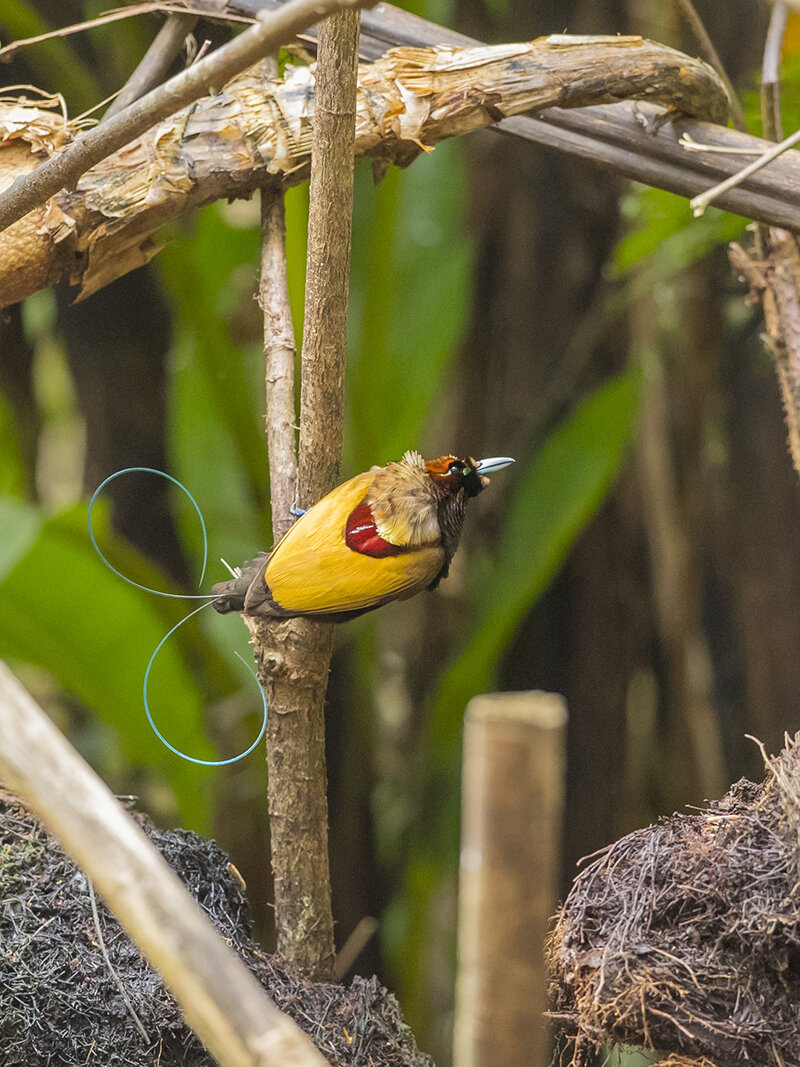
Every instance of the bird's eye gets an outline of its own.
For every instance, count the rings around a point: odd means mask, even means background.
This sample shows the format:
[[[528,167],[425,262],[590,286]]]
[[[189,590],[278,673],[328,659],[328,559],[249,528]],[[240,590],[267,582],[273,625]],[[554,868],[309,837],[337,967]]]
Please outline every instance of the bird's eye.
[[[453,474],[460,473],[461,466],[458,461],[454,461],[450,466],[448,472]]]

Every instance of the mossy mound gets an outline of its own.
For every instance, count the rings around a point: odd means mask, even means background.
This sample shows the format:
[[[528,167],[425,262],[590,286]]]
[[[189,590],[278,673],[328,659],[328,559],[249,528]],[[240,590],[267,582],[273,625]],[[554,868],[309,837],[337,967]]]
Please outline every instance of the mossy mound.
[[[0,1060],[5,1067],[85,1067],[97,1064],[106,1067],[212,1067],[214,1061],[188,1027],[170,994],[100,899],[96,897],[97,917],[108,958],[102,952],[88,880],[41,825],[14,797],[0,789]],[[260,950],[250,935],[246,900],[241,883],[232,873],[229,859],[215,843],[190,832],[157,830],[140,818],[143,829],[226,940],[236,950],[276,1004],[302,1028],[331,1064],[370,1067],[433,1067],[431,1058],[419,1052],[394,998],[374,979],[355,978],[350,986],[306,981]]]
[[[673,1054],[676,1062],[748,1063],[752,1067],[800,1064],[800,879],[798,868],[800,833],[800,745],[796,739],[769,765],[767,779],[760,786],[741,779],[722,799],[698,814],[676,815],[631,834],[607,848],[580,872],[558,916],[550,947],[553,1012],[572,1042],[572,1063],[581,1063],[603,1044],[637,1045]]]

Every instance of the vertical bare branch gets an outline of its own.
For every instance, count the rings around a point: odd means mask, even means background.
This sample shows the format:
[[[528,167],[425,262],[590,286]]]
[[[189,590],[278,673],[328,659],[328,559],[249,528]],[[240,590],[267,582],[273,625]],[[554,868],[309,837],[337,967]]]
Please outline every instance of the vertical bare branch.
[[[308,506],[330,490],[338,481],[343,432],[344,370],[349,281],[353,186],[353,151],[358,53],[359,14],[355,11],[345,11],[329,18],[320,29],[315,102],[314,153],[311,172],[308,264],[305,319],[302,352],[301,426],[299,466],[299,495],[302,506]]]
[[[703,57],[714,68],[726,87],[730,100],[734,126],[742,132],[746,132],[747,128],[745,115],[737,94],[710,36],[692,0],[677,0],[679,7],[690,26],[700,46]]]
[[[285,246],[285,220],[284,195],[281,190],[264,187],[261,191],[261,277],[259,302],[264,315],[264,341],[267,409],[266,420],[270,474],[270,492],[273,536],[276,543],[286,533],[293,521],[290,511],[295,498],[297,482],[295,385],[294,370],[296,352],[287,281]]]
[[[780,95],[779,70],[781,53],[788,15],[787,5],[780,0],[776,0],[773,6],[766,38],[762,63],[762,77],[760,93],[763,130],[766,140],[781,141],[783,136],[780,107]]]
[[[315,978],[329,978],[333,975],[334,947],[328,854],[327,785],[324,752],[324,700],[332,646],[332,626],[302,619],[260,623],[256,635],[256,655],[271,707],[268,728],[269,804],[278,950],[294,967]],[[302,377],[298,502],[308,507],[335,486],[338,480],[342,437],[344,370],[351,237],[356,74],[358,49],[358,14],[349,13],[326,20],[321,27],[316,79]],[[286,516],[273,512],[274,522]]]
[[[631,317],[632,337],[644,369],[637,455],[638,475],[642,489],[644,522],[650,558],[656,623],[663,654],[668,687],[674,703],[681,745],[680,765],[692,777],[687,780],[700,786],[703,796],[717,796],[724,792],[726,777],[723,746],[715,698],[712,660],[702,622],[700,566],[682,506],[670,444],[667,397],[658,352],[657,316],[651,299],[646,295],[635,305]]]
[[[269,707],[267,745],[270,833],[278,952],[292,968],[315,980],[330,980],[333,974],[334,946],[328,853],[327,783],[324,746],[324,703],[332,644],[331,625],[300,619],[260,621],[255,638],[255,652],[260,678],[266,689]]]
[[[752,294],[762,302],[767,332],[763,339],[774,359],[783,401],[788,434],[788,446],[796,470],[800,475],[800,248],[796,237],[787,231],[770,227],[764,256],[751,257],[739,244],[733,243],[728,250],[732,267],[749,286]]]
[[[738,244],[732,244],[728,250],[732,267],[749,286],[753,297],[762,303],[767,332],[763,338],[774,359],[783,401],[788,434],[789,451],[796,471],[800,474],[800,246],[795,235],[782,228],[759,226],[756,235],[755,255],[750,255]],[[779,64],[787,18],[787,5],[782,2],[775,2],[765,43],[762,65],[761,107],[765,135],[775,140],[781,135]],[[774,148],[773,154],[800,139],[800,130]]]

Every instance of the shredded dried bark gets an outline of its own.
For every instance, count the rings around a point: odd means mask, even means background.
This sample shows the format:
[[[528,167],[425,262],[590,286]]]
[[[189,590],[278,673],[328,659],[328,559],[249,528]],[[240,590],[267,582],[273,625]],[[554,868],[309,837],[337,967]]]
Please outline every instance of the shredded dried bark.
[[[18,301],[64,272],[84,297],[152,258],[160,249],[153,236],[166,222],[189,210],[223,197],[248,196],[269,181],[285,186],[307,179],[314,112],[315,65],[289,67],[283,80],[271,78],[271,68],[262,62],[234,78],[216,95],[204,97],[167,119],[84,174],[74,192],[65,191],[50,200],[51,209],[38,209],[0,234],[0,257],[4,262],[16,247],[23,266],[31,256],[39,263],[36,271],[0,279],[0,307]],[[465,134],[514,114],[555,106],[571,108],[634,98],[667,105],[684,114],[725,123],[729,106],[726,92],[713,70],[701,61],[639,37],[566,37],[559,35],[518,44],[464,48],[396,48],[358,70],[355,154],[372,156],[378,169],[394,164],[404,166],[445,138]],[[36,165],[40,154],[51,155],[75,131],[56,110],[61,102],[0,97],[0,166],[5,144],[28,144],[29,154],[0,171],[0,190]],[[49,243],[58,265],[38,262],[46,256],[24,228],[25,221],[40,239]]]
[[[137,1067],[211,1067],[215,1062],[184,1022],[180,1011],[159,978],[98,897],[101,930],[111,963],[146,1033],[144,1040],[104,959],[98,942],[87,879],[40,824],[12,795],[0,790],[0,1060],[5,1067],[83,1067],[90,1065]],[[159,831],[140,819],[143,829],[226,940],[233,946],[279,1007],[303,1029],[331,1064],[391,1067],[434,1067],[431,1058],[419,1052],[394,998],[374,979],[355,978],[349,987],[330,983],[311,983],[291,973],[277,958],[264,954],[250,936],[246,900],[240,882],[232,875],[228,858],[214,842],[187,831]]]
[[[554,1016],[569,1039],[572,1064],[583,1064],[602,1044],[632,1044],[673,1054],[672,1063],[735,1063],[789,1067],[800,1064],[800,878],[798,871],[800,820],[800,734],[768,766],[768,776],[761,786],[742,779],[721,799],[699,814],[677,814],[627,836],[606,849],[580,873],[559,913],[549,948]]]

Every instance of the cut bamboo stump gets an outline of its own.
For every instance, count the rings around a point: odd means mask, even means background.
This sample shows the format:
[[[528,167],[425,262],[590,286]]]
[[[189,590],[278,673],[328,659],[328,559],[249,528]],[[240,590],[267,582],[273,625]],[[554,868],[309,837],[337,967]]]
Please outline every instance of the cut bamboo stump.
[[[548,1060],[543,1013],[546,1009],[544,942],[555,903],[559,861],[567,710],[562,697],[540,691],[482,695],[469,703],[465,719],[462,795],[462,839],[459,892],[459,970],[457,978],[454,1067],[544,1067]]]

